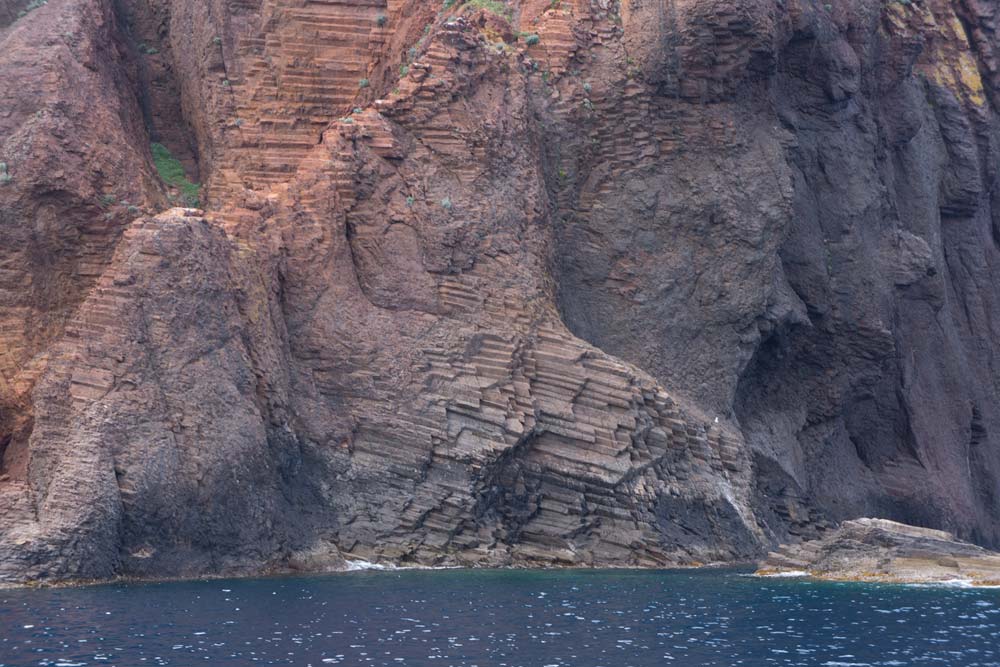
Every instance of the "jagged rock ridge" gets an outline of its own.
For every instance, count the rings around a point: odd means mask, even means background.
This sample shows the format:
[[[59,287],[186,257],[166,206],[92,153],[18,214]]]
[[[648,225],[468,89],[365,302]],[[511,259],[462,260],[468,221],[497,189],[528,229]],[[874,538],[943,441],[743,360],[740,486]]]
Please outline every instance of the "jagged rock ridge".
[[[976,0],[838,3],[690,0],[510,2],[499,12],[460,2],[295,0],[63,0],[0,20],[0,82],[15,98],[0,122],[0,234],[0,460],[0,579],[93,578],[336,567],[343,556],[419,563],[652,565],[750,559],[775,542],[820,534],[832,521],[873,514],[947,529],[987,545],[1000,541],[997,375],[994,369],[997,241],[997,8]],[[202,211],[173,208],[150,158],[151,141],[164,143],[202,184]]]

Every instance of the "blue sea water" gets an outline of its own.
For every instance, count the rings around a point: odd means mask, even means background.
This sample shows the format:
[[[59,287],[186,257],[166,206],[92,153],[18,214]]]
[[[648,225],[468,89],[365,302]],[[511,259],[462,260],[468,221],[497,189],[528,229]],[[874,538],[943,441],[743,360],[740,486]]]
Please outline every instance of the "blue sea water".
[[[236,665],[495,667],[663,667],[803,665],[812,667],[961,665],[1000,666],[1000,590],[825,583],[794,579],[760,579],[735,571],[484,571],[450,570],[357,572],[324,576],[116,585],[70,589],[0,590],[0,666],[162,665]]]

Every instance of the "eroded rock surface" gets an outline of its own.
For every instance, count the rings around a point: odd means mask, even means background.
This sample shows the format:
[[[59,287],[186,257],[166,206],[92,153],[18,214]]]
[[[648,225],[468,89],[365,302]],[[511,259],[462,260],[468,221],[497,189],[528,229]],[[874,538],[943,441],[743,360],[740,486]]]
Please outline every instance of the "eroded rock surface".
[[[1000,388],[996,371],[1000,206],[997,181],[997,11],[992,3],[961,0],[899,2],[522,0],[501,11],[407,0],[52,0],[0,15],[0,86],[9,100],[0,117],[0,580],[81,579],[331,568],[350,558],[432,564],[662,565],[751,559],[776,543],[817,536],[835,521],[873,515],[943,528],[983,545],[1000,545]],[[202,186],[201,210],[175,208],[151,161],[150,141],[165,144]]]
[[[759,567],[758,574],[771,575],[806,573],[813,577],[831,580],[900,583],[963,583],[981,586],[1000,586],[1000,554],[955,539],[953,535],[944,531],[916,527],[887,520],[868,518],[846,521],[835,530],[827,532],[822,538],[793,545],[783,545],[778,551],[770,553]]]

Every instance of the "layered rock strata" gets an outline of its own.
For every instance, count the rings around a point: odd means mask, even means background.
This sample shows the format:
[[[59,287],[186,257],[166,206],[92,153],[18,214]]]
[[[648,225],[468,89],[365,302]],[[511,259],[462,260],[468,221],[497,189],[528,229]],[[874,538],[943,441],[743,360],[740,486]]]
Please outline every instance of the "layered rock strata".
[[[760,565],[758,574],[766,576],[800,574],[827,580],[896,583],[959,583],[977,586],[1000,586],[1000,554],[958,540],[950,533],[878,519],[858,519],[845,522],[835,530],[825,534],[822,538],[793,545],[784,545],[777,551],[770,553]]]

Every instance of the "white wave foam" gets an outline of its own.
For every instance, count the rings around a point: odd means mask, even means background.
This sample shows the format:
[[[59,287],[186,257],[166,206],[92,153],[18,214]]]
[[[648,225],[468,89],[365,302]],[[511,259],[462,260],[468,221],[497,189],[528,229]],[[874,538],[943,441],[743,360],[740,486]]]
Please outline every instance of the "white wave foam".
[[[386,564],[374,563],[362,560],[346,560],[347,571],[387,570],[390,570],[401,569],[391,564]]]
[[[972,580],[966,579],[953,579],[931,582],[925,582],[911,585],[919,587],[926,587],[931,588],[940,587],[970,589],[1000,589],[1000,585],[977,585]]]
[[[390,563],[373,563],[368,561],[358,559],[354,560],[346,560],[346,571],[368,571],[372,570],[381,571],[414,570],[440,570],[461,569],[461,566],[436,566],[414,565],[401,566]]]

